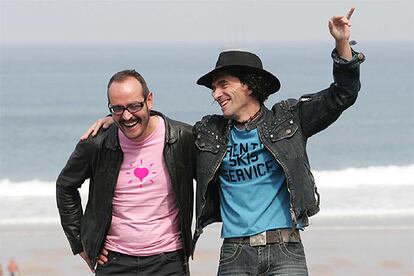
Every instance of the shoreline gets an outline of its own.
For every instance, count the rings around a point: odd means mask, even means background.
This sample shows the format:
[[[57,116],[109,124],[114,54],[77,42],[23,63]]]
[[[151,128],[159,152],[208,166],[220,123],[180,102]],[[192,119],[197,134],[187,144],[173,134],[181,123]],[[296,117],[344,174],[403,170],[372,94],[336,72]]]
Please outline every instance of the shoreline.
[[[414,214],[407,216],[369,216],[332,218],[316,216],[310,219],[310,226],[301,232],[310,275],[414,275]],[[29,224],[21,224],[17,225],[0,225],[0,263],[6,276],[7,264],[10,258],[14,258],[18,264],[21,272],[21,276],[28,275],[63,275],[74,276],[93,275],[79,256],[73,256],[65,236],[59,224],[45,224],[41,225]],[[221,225],[216,223],[207,227],[200,238],[195,251],[194,260],[190,260],[190,270],[192,276],[216,275],[221,243],[220,235]]]

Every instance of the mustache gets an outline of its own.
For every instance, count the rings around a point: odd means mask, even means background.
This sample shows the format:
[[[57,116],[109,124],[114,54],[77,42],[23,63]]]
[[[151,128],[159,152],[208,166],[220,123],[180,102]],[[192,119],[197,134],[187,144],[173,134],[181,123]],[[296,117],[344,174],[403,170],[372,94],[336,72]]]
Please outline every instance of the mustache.
[[[142,121],[142,119],[137,117],[129,120],[121,119],[123,118],[119,119],[119,121],[117,122],[122,123],[129,122],[133,122],[138,121],[136,122],[141,123]]]

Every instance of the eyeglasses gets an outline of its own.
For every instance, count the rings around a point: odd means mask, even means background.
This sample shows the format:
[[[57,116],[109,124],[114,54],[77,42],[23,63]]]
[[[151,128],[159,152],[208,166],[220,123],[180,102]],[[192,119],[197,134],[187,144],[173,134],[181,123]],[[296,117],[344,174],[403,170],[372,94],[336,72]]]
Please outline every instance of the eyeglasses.
[[[108,105],[110,112],[115,115],[122,115],[125,110],[127,110],[132,114],[137,112],[141,110],[144,106],[146,99],[144,101],[140,102],[131,103],[125,107],[120,105],[113,105],[115,106]]]

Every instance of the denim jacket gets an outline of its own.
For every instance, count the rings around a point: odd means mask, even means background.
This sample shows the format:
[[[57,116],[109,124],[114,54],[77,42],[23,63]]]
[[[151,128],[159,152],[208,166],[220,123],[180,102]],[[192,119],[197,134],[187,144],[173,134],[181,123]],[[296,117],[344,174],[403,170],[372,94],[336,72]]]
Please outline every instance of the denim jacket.
[[[247,129],[257,128],[259,138],[283,169],[286,176],[286,183],[290,196],[290,209],[292,220],[292,228],[299,219],[303,228],[308,225],[308,217],[316,214],[319,210],[319,197],[313,176],[311,172],[306,150],[307,139],[330,125],[339,117],[341,113],[355,102],[360,89],[359,72],[359,66],[365,59],[364,55],[353,51],[353,58],[350,62],[343,59],[334,50],[331,55],[334,61],[333,70],[334,81],[329,87],[317,93],[304,95],[298,99],[289,99],[275,104],[270,110],[262,104],[260,117],[246,125]],[[202,118],[192,129],[196,139],[197,161],[196,225],[193,241],[193,249],[204,227],[212,223],[221,221],[218,174],[220,166],[225,155],[231,127],[234,123],[220,115],[210,115]]]

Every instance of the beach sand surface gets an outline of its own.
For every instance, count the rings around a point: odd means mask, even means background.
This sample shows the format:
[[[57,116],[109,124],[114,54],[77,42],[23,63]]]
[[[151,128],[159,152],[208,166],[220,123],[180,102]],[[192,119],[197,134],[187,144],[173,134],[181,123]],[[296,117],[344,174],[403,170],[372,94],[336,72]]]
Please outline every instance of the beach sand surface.
[[[414,275],[414,216],[369,217],[365,216],[338,218],[316,217],[311,219],[311,225],[301,234],[304,245],[310,275],[344,275],[348,276],[361,275]],[[53,275],[81,276],[93,275],[80,257],[72,255],[67,241],[60,226],[55,224],[36,225],[30,224],[23,224],[19,225],[0,225],[0,263],[7,276],[7,262],[13,257],[17,262],[22,275],[34,275],[44,276]],[[220,238],[220,224],[215,224],[207,227],[198,242],[195,253],[194,260],[190,260],[190,269],[193,276],[216,275],[220,248],[222,242]]]

